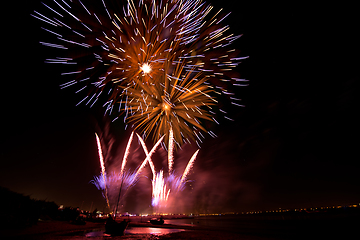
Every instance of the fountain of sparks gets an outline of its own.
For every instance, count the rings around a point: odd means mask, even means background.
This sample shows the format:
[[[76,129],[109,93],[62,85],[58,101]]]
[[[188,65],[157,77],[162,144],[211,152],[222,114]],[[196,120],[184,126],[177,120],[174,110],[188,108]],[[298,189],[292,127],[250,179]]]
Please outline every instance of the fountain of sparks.
[[[174,148],[174,141],[172,129],[170,129],[169,136],[168,163],[168,171],[166,175],[163,170],[157,171],[151,158],[165,137],[163,136],[159,139],[149,152],[144,141],[138,134],[136,134],[140,142],[146,156],[142,162],[134,171],[126,170],[127,159],[130,153],[130,147],[133,140],[134,133],[133,131],[128,141],[121,165],[120,173],[113,172],[109,174],[106,173],[104,158],[102,152],[101,142],[97,134],[96,134],[101,170],[100,176],[95,176],[93,180],[91,181],[98,189],[103,191],[103,195],[108,205],[109,209],[111,209],[111,205],[117,213],[118,204],[125,196],[129,189],[130,189],[137,183],[146,164],[149,163],[152,175],[152,199],[151,204],[153,207],[156,214],[167,210],[169,201],[171,198],[173,200],[180,195],[177,195],[184,190],[187,178],[193,166],[199,150],[194,153],[188,163],[182,175],[178,175],[174,169],[174,158],[173,154]],[[112,198],[112,201],[109,197],[109,192],[113,192],[117,190],[119,192],[117,199]]]
[[[171,199],[175,200],[175,197],[179,197],[179,193],[185,189],[185,185],[187,181],[187,178],[192,168],[197,156],[199,149],[194,153],[188,163],[182,175],[177,175],[173,169],[174,161],[173,150],[174,152],[174,143],[173,132],[171,128],[169,132],[168,167],[168,172],[167,176],[164,176],[164,171],[162,170],[156,172],[154,165],[150,157],[147,157],[150,166],[152,171],[153,176],[152,183],[152,205],[156,213],[165,212],[169,206],[168,204]],[[138,135],[137,135],[146,155],[149,156],[147,148],[142,138]]]
[[[105,161],[102,153],[102,149],[101,142],[97,134],[95,133],[96,137],[101,168],[101,172],[100,176],[96,176],[91,181],[97,188],[103,192],[103,195],[107,202],[107,206],[111,209],[111,204],[116,213],[119,203],[125,196],[130,189],[136,184],[139,179],[141,175],[140,175],[145,166],[147,162],[151,161],[151,157],[152,155],[160,144],[163,138],[160,138],[158,142],[153,147],[150,152],[146,152],[146,158],[142,162],[139,167],[134,170],[126,170],[126,166],[128,157],[130,153],[130,147],[134,136],[134,132],[132,132],[127,144],[121,165],[120,173],[113,172],[109,174],[106,173]],[[110,194],[114,197],[111,200],[109,192],[113,193],[118,191],[118,194]],[[117,198],[112,195],[118,195]]]

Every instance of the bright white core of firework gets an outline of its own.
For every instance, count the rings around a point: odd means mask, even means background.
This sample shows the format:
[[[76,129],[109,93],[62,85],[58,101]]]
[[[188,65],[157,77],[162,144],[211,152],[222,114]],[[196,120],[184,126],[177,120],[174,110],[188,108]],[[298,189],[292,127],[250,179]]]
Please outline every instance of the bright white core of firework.
[[[139,68],[144,72],[142,73],[146,74],[150,73],[152,69],[151,70],[151,66],[147,63],[145,63]]]

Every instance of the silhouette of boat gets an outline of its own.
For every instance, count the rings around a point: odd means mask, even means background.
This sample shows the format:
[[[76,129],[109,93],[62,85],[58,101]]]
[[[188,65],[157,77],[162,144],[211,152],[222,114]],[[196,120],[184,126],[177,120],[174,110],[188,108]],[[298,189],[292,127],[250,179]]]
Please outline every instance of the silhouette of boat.
[[[160,225],[164,224],[164,220],[163,217],[159,217],[161,218],[154,218],[150,219],[150,223],[156,225]]]
[[[124,232],[128,225],[130,221],[126,221],[125,219],[121,222],[119,222],[119,223],[115,221],[119,202],[120,202],[121,193],[123,182],[123,176],[119,191],[118,199],[115,210],[115,219],[112,218],[110,214],[105,225],[105,233],[109,234],[113,236],[120,236],[124,235]]]
[[[129,221],[124,220],[121,222],[117,222],[110,217],[109,217],[105,225],[105,233],[109,234],[113,236],[120,236],[124,235],[124,232],[127,227],[129,223]]]

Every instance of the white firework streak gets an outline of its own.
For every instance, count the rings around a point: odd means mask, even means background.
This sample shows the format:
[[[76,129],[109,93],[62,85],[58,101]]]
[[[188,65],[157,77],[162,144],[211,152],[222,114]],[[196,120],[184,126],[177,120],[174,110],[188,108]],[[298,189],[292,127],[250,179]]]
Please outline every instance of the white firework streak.
[[[179,184],[178,189],[179,190],[184,183],[192,167],[197,155],[199,151],[198,149],[193,155],[188,163],[182,176]]]
[[[121,170],[120,174],[122,175],[127,161],[127,158],[130,152],[130,148],[134,133],[135,132],[132,132],[127,144],[127,145],[124,155],[122,163]]]
[[[124,155],[120,174],[113,173],[107,176],[104,161],[100,140],[97,134],[95,132],[97,141],[101,168],[101,176],[95,177],[91,182],[100,190],[104,190],[103,194],[106,199],[108,206],[110,207],[108,196],[108,185],[118,185],[118,181],[124,182],[125,194],[129,188],[135,185],[141,172],[148,162],[153,175],[152,184],[152,205],[158,210],[163,207],[166,207],[171,191],[172,195],[182,191],[185,187],[186,180],[198,154],[199,150],[194,153],[188,163],[182,175],[175,174],[172,166],[167,177],[164,177],[163,169],[157,172],[151,158],[154,153],[162,141],[164,137],[163,135],[152,148],[150,152],[149,152],[143,139],[137,134],[136,134],[146,155],[146,158],[136,170],[132,172],[125,170],[127,159],[130,153],[130,148],[134,133],[133,131],[128,141]],[[173,166],[173,142],[172,131],[170,131],[168,159],[168,163]]]
[[[144,141],[137,133],[137,135],[140,142],[146,155],[147,156],[142,165],[139,169],[139,172],[142,168],[142,166],[146,164],[146,161],[149,162],[150,167],[153,174],[152,187],[152,206],[157,208],[166,207],[166,206],[171,190],[176,194],[184,189],[184,185],[188,175],[196,159],[199,149],[193,154],[186,167],[182,176],[176,176],[173,171],[173,166],[174,162],[173,155],[174,148],[173,146],[174,142],[172,129],[170,129],[168,156],[169,174],[167,178],[164,177],[163,169],[157,173],[154,165],[151,159],[152,154],[160,143],[164,136],[161,137],[153,148],[149,154]]]
[[[100,190],[104,191],[103,195],[106,199],[109,208],[110,208],[110,204],[108,196],[108,188],[113,185],[117,187],[120,180],[124,185],[125,191],[123,195],[125,195],[128,190],[137,183],[140,174],[143,169],[148,161],[153,171],[154,170],[154,166],[151,160],[152,155],[160,144],[163,139],[163,137],[159,139],[159,140],[151,150],[150,153],[148,152],[144,142],[139,135],[137,135],[142,143],[144,150],[146,154],[146,158],[138,168],[134,171],[125,170],[127,159],[130,153],[130,148],[133,138],[134,132],[132,132],[128,141],[123,158],[120,174],[116,174],[114,171],[112,174],[106,174],[106,170],[104,162],[100,140],[97,134],[95,132],[97,141],[100,161],[101,168],[101,172],[100,176],[95,176],[93,180],[89,181],[92,183]],[[155,171],[152,172],[155,174]]]
[[[106,181],[106,171],[105,167],[104,162],[102,151],[100,140],[97,134],[95,133],[96,138],[97,142],[98,151],[100,162],[101,168],[101,172],[103,179],[104,183],[105,195],[106,201],[109,208],[110,210],[110,205],[108,197],[108,191]]]
[[[170,189],[167,189],[167,188],[163,174],[163,173],[162,169],[158,174],[154,175],[154,177],[152,183],[152,190],[153,188],[152,197],[152,205],[155,207],[160,207],[158,206],[166,207],[166,204],[170,193]]]
[[[172,128],[170,128],[169,135],[169,139],[168,156],[168,166],[169,176],[172,172],[172,170],[174,162],[173,156],[174,146],[173,132]]]
[[[152,154],[154,153],[164,137],[164,136],[161,137],[151,150],[150,153],[148,151],[144,142],[142,138],[137,134],[138,138],[139,139],[141,143],[143,148],[146,155],[146,157],[145,159],[139,168],[136,174],[136,176],[138,175],[145,166],[148,161],[151,168],[154,177],[155,175],[155,169],[153,163],[151,159]]]

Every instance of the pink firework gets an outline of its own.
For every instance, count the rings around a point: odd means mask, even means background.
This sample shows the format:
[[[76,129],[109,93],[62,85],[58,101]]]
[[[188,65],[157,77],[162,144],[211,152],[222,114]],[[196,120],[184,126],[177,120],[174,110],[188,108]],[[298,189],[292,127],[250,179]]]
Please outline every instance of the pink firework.
[[[133,187],[138,181],[141,173],[144,168],[148,162],[151,164],[151,157],[152,155],[160,144],[163,138],[161,138],[149,152],[145,150],[146,157],[138,167],[134,170],[126,170],[127,159],[130,154],[130,149],[133,138],[134,132],[132,132],[127,144],[124,155],[122,160],[120,172],[114,172],[107,174],[105,166],[104,158],[102,152],[102,148],[100,140],[97,134],[95,134],[97,142],[100,162],[101,170],[100,176],[95,176],[91,183],[93,183],[98,189],[103,191],[103,195],[106,200],[107,204],[110,210],[110,201],[109,192],[113,193],[114,196],[114,191],[117,190],[122,191],[121,197],[124,197],[129,189]],[[119,201],[113,197],[111,202],[115,202]]]
[[[152,206],[153,206],[157,209],[166,207],[169,195],[171,190],[167,187],[164,177],[162,169],[160,172],[154,175],[152,182]]]
[[[170,200],[171,196],[176,196],[180,192],[184,190],[186,181],[196,159],[199,149],[194,153],[188,163],[182,175],[177,175],[173,169],[174,161],[173,150],[174,152],[174,140],[172,130],[171,128],[169,132],[169,136],[168,165],[168,175],[164,176],[164,170],[157,172],[151,158],[151,153],[149,154],[146,146],[143,139],[138,135],[139,140],[147,157],[153,176],[152,183],[152,205],[155,209],[156,212],[158,212],[166,209],[168,205],[168,201]],[[157,146],[163,138],[163,136],[157,143],[153,148],[152,152]]]

